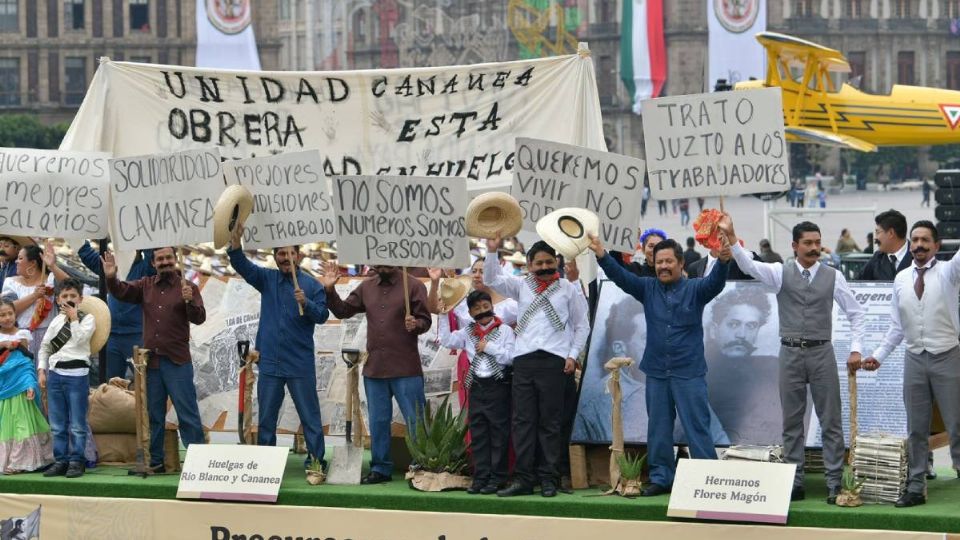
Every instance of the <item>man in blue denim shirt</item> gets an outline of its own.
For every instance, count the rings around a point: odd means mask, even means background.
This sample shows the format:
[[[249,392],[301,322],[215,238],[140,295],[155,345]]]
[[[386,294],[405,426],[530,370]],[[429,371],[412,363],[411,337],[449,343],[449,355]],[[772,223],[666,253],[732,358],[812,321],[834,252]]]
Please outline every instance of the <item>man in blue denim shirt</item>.
[[[647,326],[647,342],[639,368],[646,374],[646,405],[648,416],[647,443],[651,485],[642,491],[641,496],[653,496],[671,492],[675,472],[673,445],[673,432],[675,420],[678,414],[687,438],[691,456],[696,459],[717,459],[710,431],[710,413],[705,375],[707,370],[704,356],[702,319],[704,307],[724,289],[731,253],[728,247],[723,250],[715,268],[706,278],[692,279],[683,277],[683,249],[675,240],[663,240],[654,247],[656,278],[636,276],[617,263],[605,250],[601,241],[593,235],[591,247],[608,278],[624,291],[642,303]]]
[[[231,239],[228,255],[232,266],[245,281],[261,293],[261,310],[255,348],[260,352],[257,398],[259,407],[258,426],[258,445],[274,446],[276,442],[276,426],[284,395],[284,385],[289,390],[302,425],[309,454],[326,466],[324,459],[324,439],[315,368],[314,325],[324,324],[329,315],[324,288],[314,279],[298,269],[301,257],[298,245],[273,249],[273,253],[279,270],[263,268],[249,261],[241,250],[242,226],[237,226]],[[294,288],[291,271],[297,271],[299,288]],[[305,464],[309,467],[311,460],[309,456]],[[299,307],[303,307],[303,315],[299,315]]]
[[[142,310],[139,305],[117,300],[112,294],[108,294],[107,301],[111,316],[111,329],[106,348],[106,380],[116,377],[126,377],[128,358],[132,358],[134,346],[143,346],[143,319]],[[132,282],[144,277],[154,276],[157,272],[153,265],[153,249],[146,249],[138,252],[126,276],[126,281]],[[103,274],[102,261],[98,252],[86,241],[77,253],[84,265],[99,276]]]

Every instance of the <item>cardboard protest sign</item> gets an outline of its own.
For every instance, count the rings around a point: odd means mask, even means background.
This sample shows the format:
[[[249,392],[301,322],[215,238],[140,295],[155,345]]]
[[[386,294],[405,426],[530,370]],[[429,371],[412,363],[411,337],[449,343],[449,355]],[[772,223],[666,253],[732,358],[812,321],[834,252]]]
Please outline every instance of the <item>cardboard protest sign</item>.
[[[224,172],[227,184],[237,184],[247,187],[254,196],[254,209],[245,224],[244,245],[250,249],[265,249],[335,239],[335,222],[328,187],[328,182],[323,173],[322,159],[318,151],[310,150],[244,160],[224,162]]]
[[[468,201],[466,181],[462,178],[347,176],[335,176],[332,193],[338,228],[337,245],[339,262],[346,264],[368,264],[373,265],[467,267],[470,263],[469,247],[464,218]]]
[[[240,159],[320,148],[324,175],[408,175],[465,177],[478,186],[508,186],[511,179],[515,138],[520,134],[605,150],[593,62],[589,55],[575,55],[475,65],[394,69],[312,72],[223,71],[211,69],[109,61],[99,65],[83,103],[63,142],[64,149],[109,151],[118,156],[141,155],[217,146],[225,158]]]
[[[652,196],[660,200],[700,196],[727,195],[784,191],[790,186],[787,146],[784,130],[781,88],[766,88],[671,97],[643,101],[642,106],[645,151]]]
[[[524,229],[534,232],[537,220],[554,210],[566,207],[585,208],[597,214],[600,220],[600,237],[611,248],[632,252],[638,224],[645,168],[643,160],[617,154],[543,140],[518,138],[515,152],[514,180],[510,194],[518,200],[524,217]]]
[[[107,236],[109,219],[108,203],[109,197],[108,154],[97,152],[69,152],[14,148],[0,148],[0,233],[16,235],[69,238],[102,238]]]
[[[112,208],[112,239],[116,250],[129,250],[210,242],[213,237],[213,222],[214,206],[225,187],[219,153],[216,148],[200,150],[191,150],[175,153],[113,159],[109,161]]]

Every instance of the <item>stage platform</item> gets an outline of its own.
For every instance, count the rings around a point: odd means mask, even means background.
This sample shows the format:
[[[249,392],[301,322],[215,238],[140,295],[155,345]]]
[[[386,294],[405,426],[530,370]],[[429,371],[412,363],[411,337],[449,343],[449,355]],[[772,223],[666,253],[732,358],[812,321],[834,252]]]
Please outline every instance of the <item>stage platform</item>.
[[[290,454],[277,506],[222,503],[256,512],[281,506],[390,510],[424,512],[576,518],[603,520],[685,523],[665,517],[669,497],[627,499],[615,496],[599,496],[596,489],[580,490],[548,499],[538,495],[507,498],[466,494],[461,491],[438,493],[423,493],[410,489],[399,473],[392,482],[373,486],[311,486],[305,483],[302,465],[304,456]],[[911,531],[941,533],[960,533],[960,481],[951,469],[939,470],[940,478],[929,483],[928,504],[908,509],[897,509],[890,505],[867,505],[852,509],[835,507],[825,504],[826,491],[822,475],[807,474],[807,500],[792,504],[787,528],[802,527],[861,530]],[[146,479],[128,476],[125,467],[100,466],[79,479],[45,478],[36,473],[0,477],[0,493],[16,498],[14,494],[64,496],[69,498],[94,497],[129,499],[172,500],[176,498],[178,474],[157,475]]]

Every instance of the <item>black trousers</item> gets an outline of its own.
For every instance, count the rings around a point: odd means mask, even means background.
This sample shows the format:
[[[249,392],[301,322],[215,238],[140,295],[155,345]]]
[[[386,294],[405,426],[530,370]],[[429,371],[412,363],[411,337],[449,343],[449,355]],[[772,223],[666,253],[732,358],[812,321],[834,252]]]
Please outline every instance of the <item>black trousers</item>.
[[[474,378],[469,393],[468,413],[472,455],[474,469],[473,482],[479,485],[502,484],[507,480],[510,431],[511,381],[508,377],[500,380],[492,378]]]
[[[513,440],[516,457],[515,468],[515,480],[527,486],[533,486],[537,479],[556,483],[559,477],[558,468],[565,446],[562,434],[564,392],[567,377],[563,371],[565,359],[540,350],[514,358],[513,389]]]
[[[562,477],[571,475],[570,462],[569,446],[577,409],[577,389],[575,375],[572,373],[565,376],[564,393],[564,400],[562,418],[561,434],[563,446],[560,455],[558,465],[559,473]]]

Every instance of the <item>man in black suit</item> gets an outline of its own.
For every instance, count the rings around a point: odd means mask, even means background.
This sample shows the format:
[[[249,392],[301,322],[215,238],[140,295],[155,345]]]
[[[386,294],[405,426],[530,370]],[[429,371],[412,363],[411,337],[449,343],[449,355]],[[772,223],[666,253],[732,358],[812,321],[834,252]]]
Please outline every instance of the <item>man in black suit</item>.
[[[907,222],[905,216],[896,210],[892,209],[881,213],[875,217],[875,240],[878,246],[872,257],[863,268],[857,278],[858,280],[877,281],[892,281],[899,271],[909,267],[913,261],[906,238],[907,232]]]

